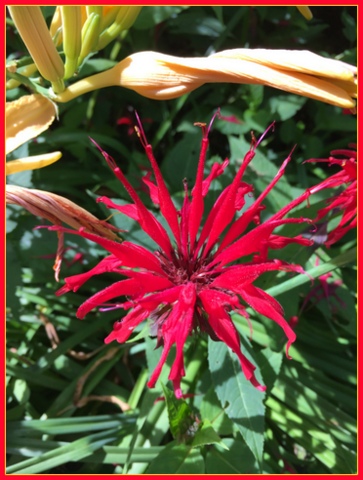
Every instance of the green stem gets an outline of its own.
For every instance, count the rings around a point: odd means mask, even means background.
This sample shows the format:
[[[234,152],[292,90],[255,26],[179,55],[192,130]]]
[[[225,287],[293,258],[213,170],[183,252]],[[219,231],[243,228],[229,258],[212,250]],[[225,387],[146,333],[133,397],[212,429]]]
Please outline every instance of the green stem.
[[[7,78],[10,78],[15,80],[22,84],[26,85],[26,86],[40,94],[48,98],[52,98],[50,96],[49,90],[43,87],[42,87],[27,77],[15,72],[14,73],[10,72],[7,69],[6,74]]]
[[[281,294],[293,289],[306,283],[312,279],[314,279],[332,271],[339,267],[344,266],[352,262],[356,261],[357,257],[357,249],[356,247],[336,257],[329,262],[323,264],[312,268],[305,273],[307,274],[301,274],[280,284],[270,288],[265,291],[269,294],[275,297]]]

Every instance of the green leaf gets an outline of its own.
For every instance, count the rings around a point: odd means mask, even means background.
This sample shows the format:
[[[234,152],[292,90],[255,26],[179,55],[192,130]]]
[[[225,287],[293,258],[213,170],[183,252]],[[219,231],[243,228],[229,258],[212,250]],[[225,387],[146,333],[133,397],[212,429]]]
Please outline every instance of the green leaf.
[[[316,278],[331,271],[332,271],[341,266],[344,266],[352,262],[356,261],[357,255],[357,249],[353,248],[347,252],[345,252],[340,255],[321,265],[312,268],[306,271],[306,274],[300,274],[278,285],[272,287],[267,290],[267,293],[273,296],[277,296],[284,292],[285,292],[311,281],[311,278]]]
[[[282,364],[283,354],[279,352],[274,352],[268,348],[265,348],[256,355],[262,376],[264,380],[264,383],[267,388],[267,392],[271,391],[276,380],[279,374]]]
[[[206,474],[249,474],[258,473],[257,463],[249,448],[241,441],[230,438],[223,439],[224,444],[228,447],[228,451],[224,450],[220,445],[213,445],[210,450],[207,451],[205,460],[206,464]]]
[[[213,388],[210,388],[204,397],[200,407],[201,416],[204,421],[207,420],[211,423],[215,431],[220,435],[230,435],[233,430],[233,424],[221,406],[217,396]]]
[[[211,374],[216,393],[229,418],[235,423],[247,445],[248,445],[261,467],[262,463],[263,448],[264,414],[265,408],[263,404],[264,394],[251,385],[242,372],[240,364],[235,354],[223,343],[210,340],[209,342],[208,357]],[[245,355],[252,361],[252,357],[247,350],[248,346],[247,341],[243,340],[243,344],[242,348]],[[256,368],[257,377],[259,377],[259,370]]]
[[[176,143],[172,149],[168,153],[163,162],[162,171],[165,179],[172,189],[176,191],[181,191],[183,188],[183,179],[186,178],[189,185],[193,185],[196,174],[201,141],[201,134],[197,129],[195,133],[189,133],[184,136],[183,139]]]
[[[214,429],[209,420],[204,420],[199,426],[198,430],[195,435],[191,444],[194,447],[205,445],[215,444],[215,443],[219,444],[224,448],[228,450],[228,448],[223,442],[219,436]]]
[[[273,114],[277,113],[281,121],[284,121],[294,116],[302,107],[306,102],[307,99],[304,97],[299,97],[295,95],[281,95],[272,97],[269,101],[271,112]]]
[[[37,473],[46,472],[55,467],[63,464],[67,462],[77,461],[90,455],[104,445],[115,440],[117,437],[117,433],[118,429],[114,429],[91,435],[77,440],[65,446],[60,447],[45,453],[37,457],[12,465],[7,468],[7,473],[13,473],[17,474],[22,473],[32,474]]]
[[[18,379],[15,380],[14,388],[13,392],[15,397],[20,404],[28,401],[30,396],[30,392],[29,388],[27,384],[24,380]]]
[[[205,468],[204,461],[199,449],[188,445],[182,444],[178,445],[174,442],[168,444],[150,465],[146,472],[148,474],[205,474]]]
[[[132,28],[139,29],[146,29],[151,28],[160,23],[177,14],[188,7],[178,6],[156,6],[150,7],[144,6],[140,12]]]
[[[69,418],[49,418],[45,420],[29,420],[9,422],[7,424],[8,433],[12,438],[20,436],[25,437],[42,434],[55,435],[61,435],[77,433],[97,431],[99,430],[103,431],[107,429],[118,428],[118,429],[131,427],[135,424],[136,416],[128,414],[115,414],[113,415],[102,415],[81,417]]]
[[[171,433],[175,439],[185,441],[192,436],[196,428],[196,419],[192,411],[185,400],[176,398],[173,392],[162,384],[164,394],[167,407],[170,426]]]

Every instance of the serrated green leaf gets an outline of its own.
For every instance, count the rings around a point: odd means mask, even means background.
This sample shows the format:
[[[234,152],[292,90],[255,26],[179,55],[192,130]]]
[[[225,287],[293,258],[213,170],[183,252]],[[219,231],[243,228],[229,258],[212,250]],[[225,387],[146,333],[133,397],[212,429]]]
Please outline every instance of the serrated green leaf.
[[[208,420],[204,420],[199,426],[198,430],[195,435],[191,443],[192,446],[195,447],[204,445],[219,444],[224,448],[228,450],[228,448],[223,442],[214,429],[212,425]]]
[[[256,355],[261,374],[264,380],[264,383],[267,388],[267,392],[271,391],[276,380],[279,374],[281,367],[283,358],[283,354],[279,352],[274,352],[268,348],[265,348]]]
[[[190,446],[183,444],[178,445],[174,442],[168,444],[150,465],[146,472],[148,474],[201,474],[205,473],[205,469],[204,460],[200,452],[199,448],[194,448]]]
[[[262,463],[263,447],[264,416],[265,408],[263,404],[264,394],[251,385],[242,372],[241,366],[234,353],[223,343],[210,340],[209,342],[208,357],[211,374],[217,396],[230,419],[235,423],[247,445],[248,445],[261,467]],[[251,356],[246,350],[247,342],[243,340],[243,346],[244,354],[252,360]],[[258,369],[257,376],[259,376]]]
[[[212,448],[207,451],[205,460],[206,464],[206,474],[251,474],[258,473],[258,466],[256,461],[250,450],[243,442],[230,438],[223,439],[224,444],[229,448],[226,452],[220,445],[213,445]]]
[[[203,420],[209,420],[213,427],[216,432],[220,435],[228,435],[232,434],[233,428],[233,424],[224,411],[221,406],[217,396],[213,388],[210,388],[204,397],[201,404],[200,409],[201,416]]]
[[[272,97],[269,101],[271,112],[273,114],[277,113],[281,121],[287,120],[295,115],[302,107],[306,102],[307,98],[303,97],[299,97],[295,95],[281,95]]]

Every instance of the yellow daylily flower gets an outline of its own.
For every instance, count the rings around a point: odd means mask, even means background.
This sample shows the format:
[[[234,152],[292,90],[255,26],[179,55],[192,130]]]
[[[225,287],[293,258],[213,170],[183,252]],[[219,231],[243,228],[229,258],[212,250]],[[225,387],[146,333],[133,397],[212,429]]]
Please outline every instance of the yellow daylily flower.
[[[356,67],[340,61],[326,58],[308,51],[260,49],[234,49],[216,53],[205,58],[184,58],[152,52],[140,52],[127,57],[111,69],[86,78],[70,86],[63,92],[53,97],[56,102],[67,102],[87,92],[110,86],[120,86],[131,89],[148,98],[162,100],[173,99],[190,92],[206,83],[261,84],[299,95],[304,96],[344,108],[354,108],[357,94]]]
[[[48,129],[54,120],[57,114],[57,107],[52,101],[38,94],[33,94],[21,97],[14,101],[6,103],[5,117],[6,135],[6,154],[10,153],[24,143],[31,139],[36,137],[41,133]],[[31,170],[49,165],[60,159],[62,155],[58,150],[50,153],[8,161],[6,164],[6,173],[7,175],[26,170]]]

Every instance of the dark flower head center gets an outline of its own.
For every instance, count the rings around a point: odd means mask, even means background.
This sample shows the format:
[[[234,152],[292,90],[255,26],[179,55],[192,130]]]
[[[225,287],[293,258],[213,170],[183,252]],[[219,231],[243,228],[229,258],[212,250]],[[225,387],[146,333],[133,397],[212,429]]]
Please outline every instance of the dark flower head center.
[[[159,259],[163,270],[168,279],[175,285],[182,285],[191,282],[195,284],[197,292],[202,288],[210,284],[218,274],[215,268],[209,268],[209,258],[204,259],[202,258],[198,258],[194,259],[192,255],[188,256],[181,255],[176,251],[173,252],[172,259],[168,258],[160,251],[154,253]]]

